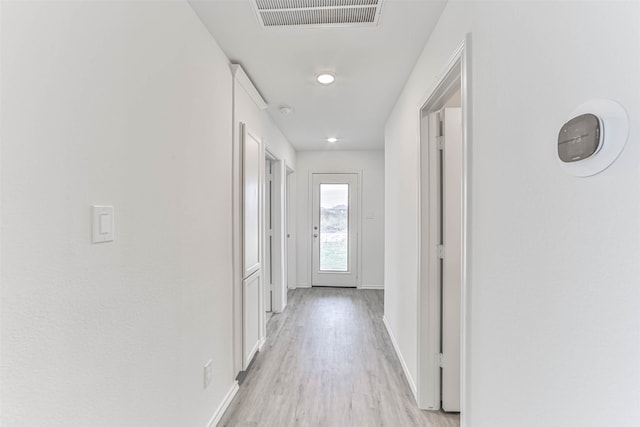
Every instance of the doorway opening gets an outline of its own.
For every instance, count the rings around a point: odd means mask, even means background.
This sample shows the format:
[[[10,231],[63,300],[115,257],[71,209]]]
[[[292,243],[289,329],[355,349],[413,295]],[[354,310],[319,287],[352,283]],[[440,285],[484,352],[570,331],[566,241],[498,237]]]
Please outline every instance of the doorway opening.
[[[264,205],[264,289],[265,293],[264,298],[265,303],[264,308],[269,317],[272,313],[274,279],[273,275],[274,265],[274,235],[273,231],[274,227],[273,208],[273,166],[275,159],[266,151],[265,158],[265,170],[264,193],[265,196]]]
[[[286,259],[287,254],[286,219],[287,215],[286,210],[286,165],[284,160],[280,159],[266,145],[264,151],[263,198],[262,204],[263,236],[263,270],[264,282],[263,295],[265,316],[282,312],[287,304],[286,285],[287,264]]]
[[[418,312],[418,364],[417,401],[421,409],[459,412],[464,426],[464,398],[467,387],[465,366],[468,330],[466,311],[466,300],[468,292],[467,262],[469,205],[468,200],[468,153],[470,129],[469,54],[469,38],[468,34],[447,64],[437,84],[425,100],[420,111],[420,153],[419,157],[420,179],[419,185],[420,209]]]
[[[296,254],[295,241],[293,233],[295,229],[295,215],[293,199],[294,191],[294,171],[288,166],[286,166],[285,193],[285,209],[286,217],[285,221],[286,233],[286,254],[285,258],[286,262],[285,270],[286,282],[283,291],[286,298],[287,290],[290,289],[295,289],[296,259]]]

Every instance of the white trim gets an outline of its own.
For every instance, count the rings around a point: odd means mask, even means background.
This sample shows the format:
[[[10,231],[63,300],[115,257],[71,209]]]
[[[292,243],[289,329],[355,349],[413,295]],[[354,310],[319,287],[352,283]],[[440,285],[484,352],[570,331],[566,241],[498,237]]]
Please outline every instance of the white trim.
[[[239,385],[237,381],[234,381],[231,387],[227,393],[223,400],[215,411],[213,416],[207,425],[207,427],[216,427],[219,422],[233,400],[239,390]]]
[[[312,286],[307,283],[299,283],[295,285],[296,287],[291,289],[306,288],[312,288],[310,287]]]
[[[358,287],[358,289],[367,290],[382,290],[384,289],[384,285],[382,284],[363,284]]]
[[[239,64],[235,64],[231,63],[230,66],[232,73],[234,77],[241,85],[247,92],[256,105],[259,109],[264,110],[268,107],[268,105],[257,89],[244,70]]]
[[[467,33],[446,64],[433,87],[427,92],[418,106],[418,132],[421,140],[423,135],[421,128],[422,116],[423,111],[430,111],[437,108],[436,104],[453,82],[459,80],[461,89],[462,103],[463,140],[462,147],[463,164],[462,195],[463,212],[462,217],[463,234],[461,266],[462,270],[461,303],[461,391],[460,409],[461,417],[461,427],[469,427],[470,410],[468,395],[470,389],[469,378],[471,354],[470,343],[470,279],[469,275],[470,237],[470,213],[471,209],[470,196],[470,161],[472,117],[471,112],[471,34]],[[418,287],[418,318],[417,322],[418,340],[417,350],[418,372],[418,379],[422,378],[423,363],[427,363],[428,354],[424,356],[422,346],[428,333],[423,326],[425,315],[422,308],[425,303],[425,297],[421,278]],[[419,235],[418,244],[418,278],[422,277],[422,267],[423,257],[421,252],[422,236],[422,174],[421,143],[419,143],[417,159],[420,176],[418,180],[418,231]],[[455,67],[460,67],[459,77],[451,80]]]
[[[259,341],[258,350],[260,353],[263,350],[264,346],[266,343],[266,337],[261,337],[263,338]],[[265,316],[266,318],[266,314],[265,312]]]
[[[408,382],[413,395],[417,401],[417,391],[416,384],[409,372],[408,368],[396,340],[391,328],[385,316],[383,314],[383,321],[395,351],[401,364],[403,371]]]
[[[471,239],[470,234],[471,211],[472,207],[470,190],[471,186],[471,162],[470,155],[472,144],[472,88],[471,75],[472,67],[471,60],[472,56],[471,49],[472,44],[471,33],[466,33],[464,41],[464,50],[462,54],[461,77],[463,140],[462,148],[463,154],[463,187],[462,191],[463,211],[462,218],[463,232],[462,263],[461,316],[461,427],[471,426],[469,422],[471,410],[468,397],[470,390],[471,330],[470,301],[471,279],[469,274],[470,270]]]
[[[235,373],[242,371],[243,365],[243,350],[244,342],[243,319],[243,261],[243,217],[242,194],[242,160],[243,152],[242,148],[245,129],[245,124],[241,121],[236,122],[235,103],[235,83],[232,87],[234,107],[232,153],[232,246],[233,314],[232,325],[233,347],[233,369]]]
[[[441,93],[451,85],[451,81],[447,81],[447,77],[456,66],[461,63],[463,55],[464,56],[466,37],[457,47],[447,62],[438,76],[435,83],[425,94],[421,99],[421,101],[417,107],[420,112],[431,103],[437,100],[441,95]]]
[[[260,276],[259,289],[259,332],[258,351],[262,347],[263,343],[266,338],[266,320],[264,262],[265,262],[264,255],[265,198],[265,181],[266,177],[265,162],[265,145],[264,140],[260,137],[259,172],[259,224],[259,239],[260,267],[259,272]]]

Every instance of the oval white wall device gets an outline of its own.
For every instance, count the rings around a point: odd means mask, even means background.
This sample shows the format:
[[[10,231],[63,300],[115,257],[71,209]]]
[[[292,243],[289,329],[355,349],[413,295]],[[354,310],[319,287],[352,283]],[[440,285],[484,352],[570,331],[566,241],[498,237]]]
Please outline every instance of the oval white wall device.
[[[557,151],[558,161],[566,173],[576,176],[585,177],[594,175],[602,171],[612,164],[620,155],[627,141],[629,130],[629,120],[625,109],[617,102],[605,99],[595,99],[583,103],[575,109],[560,130],[557,141]]]

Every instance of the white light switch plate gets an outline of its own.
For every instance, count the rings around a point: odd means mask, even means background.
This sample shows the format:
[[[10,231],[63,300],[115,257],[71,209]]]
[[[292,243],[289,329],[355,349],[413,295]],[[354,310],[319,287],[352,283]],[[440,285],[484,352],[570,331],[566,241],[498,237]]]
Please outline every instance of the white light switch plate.
[[[95,243],[109,242],[114,240],[114,210],[113,206],[100,206],[94,205],[92,208],[92,242]]]

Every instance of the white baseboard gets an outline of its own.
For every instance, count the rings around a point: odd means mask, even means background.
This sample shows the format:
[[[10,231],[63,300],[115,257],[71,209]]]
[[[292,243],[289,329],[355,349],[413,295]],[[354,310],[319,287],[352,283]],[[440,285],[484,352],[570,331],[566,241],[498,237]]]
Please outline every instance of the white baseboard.
[[[310,288],[312,287],[308,284],[296,284],[296,288]]]
[[[405,361],[396,340],[391,328],[385,316],[383,314],[383,322],[386,328],[392,343],[395,351],[399,359],[405,375],[407,379],[414,398],[417,403],[417,388],[414,380],[410,374]]]
[[[214,414],[207,427],[216,427],[222,417],[224,413],[231,403],[233,399],[239,390],[239,386],[237,381],[234,381],[230,389],[222,402],[216,410]]]
[[[359,286],[358,289],[369,290],[384,290],[384,285],[382,284],[377,285],[373,284],[363,284]]]

